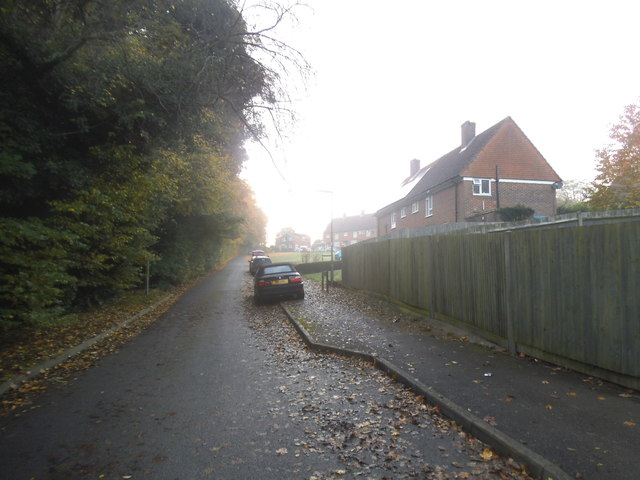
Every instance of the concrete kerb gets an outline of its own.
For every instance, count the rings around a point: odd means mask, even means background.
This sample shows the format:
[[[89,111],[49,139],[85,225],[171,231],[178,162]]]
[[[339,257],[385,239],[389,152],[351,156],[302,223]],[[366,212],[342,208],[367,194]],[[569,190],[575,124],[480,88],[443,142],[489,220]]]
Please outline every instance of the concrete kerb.
[[[492,446],[497,453],[512,458],[516,461],[524,464],[528,467],[530,474],[543,480],[569,480],[573,478],[559,467],[514,439],[510,437],[455,403],[432,388],[426,385],[391,362],[373,353],[362,352],[317,342],[312,337],[303,325],[299,323],[282,302],[280,306],[305,343],[313,350],[329,353],[334,353],[371,362],[375,367],[406,386],[415,393],[424,397],[428,403],[439,407],[443,414],[460,425],[463,429],[480,440]]]
[[[0,385],[0,395],[12,389],[17,388],[23,382],[39,375],[45,371],[58,365],[66,361],[75,355],[89,348],[102,339],[123,328],[138,318],[150,312],[171,298],[171,293],[157,302],[119,324],[104,332],[68,350],[64,353],[31,368],[29,373],[16,376],[5,382]]]

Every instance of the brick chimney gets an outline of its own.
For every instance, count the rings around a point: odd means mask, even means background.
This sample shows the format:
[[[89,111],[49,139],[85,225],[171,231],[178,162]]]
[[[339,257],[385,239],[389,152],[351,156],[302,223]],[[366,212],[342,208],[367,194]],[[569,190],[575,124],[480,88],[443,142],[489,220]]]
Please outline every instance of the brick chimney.
[[[466,147],[475,136],[475,128],[476,126],[474,122],[466,121],[461,126],[461,145],[463,148]]]
[[[410,162],[410,177],[414,176],[420,169],[420,160],[418,159],[412,159]]]

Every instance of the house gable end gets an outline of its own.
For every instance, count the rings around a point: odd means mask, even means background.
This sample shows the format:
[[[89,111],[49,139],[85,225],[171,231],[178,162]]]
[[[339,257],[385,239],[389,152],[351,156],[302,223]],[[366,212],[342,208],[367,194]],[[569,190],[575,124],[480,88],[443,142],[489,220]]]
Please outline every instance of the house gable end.
[[[484,178],[494,178],[496,173],[496,166],[499,167],[499,177],[505,179],[513,179],[535,181],[545,181],[556,182],[561,180],[557,174],[532,143],[512,119],[508,116],[501,124],[499,129],[477,154],[474,159],[461,173],[463,177]]]

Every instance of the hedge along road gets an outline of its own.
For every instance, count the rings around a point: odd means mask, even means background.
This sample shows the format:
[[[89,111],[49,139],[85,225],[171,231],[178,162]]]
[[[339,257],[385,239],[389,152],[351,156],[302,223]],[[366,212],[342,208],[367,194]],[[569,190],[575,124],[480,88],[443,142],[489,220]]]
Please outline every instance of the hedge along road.
[[[115,353],[107,356],[70,383],[53,386],[37,400],[39,408],[0,418],[0,477],[13,480],[95,478],[214,479],[351,478],[528,478],[515,462],[496,457],[489,447],[470,437],[428,405],[370,365],[333,355],[308,352],[277,305],[254,306],[245,259],[240,257],[184,294],[158,321]]]

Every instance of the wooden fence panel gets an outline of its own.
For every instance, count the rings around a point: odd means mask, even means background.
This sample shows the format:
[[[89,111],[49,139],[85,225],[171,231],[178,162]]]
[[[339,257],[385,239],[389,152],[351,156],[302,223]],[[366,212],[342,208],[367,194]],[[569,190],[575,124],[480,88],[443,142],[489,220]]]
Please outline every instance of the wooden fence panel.
[[[609,370],[640,376],[640,303],[637,296],[640,291],[640,224],[636,223],[617,223],[513,234],[512,277],[517,293],[511,303],[516,312],[516,336],[519,343]]]
[[[429,311],[431,315],[454,319],[506,340],[510,336],[509,318],[513,324],[511,341],[518,345],[632,377],[640,377],[640,222],[630,221],[587,226],[474,234],[456,233],[386,240],[374,243],[358,244],[344,249],[343,281],[346,285],[393,297],[407,304]]]

